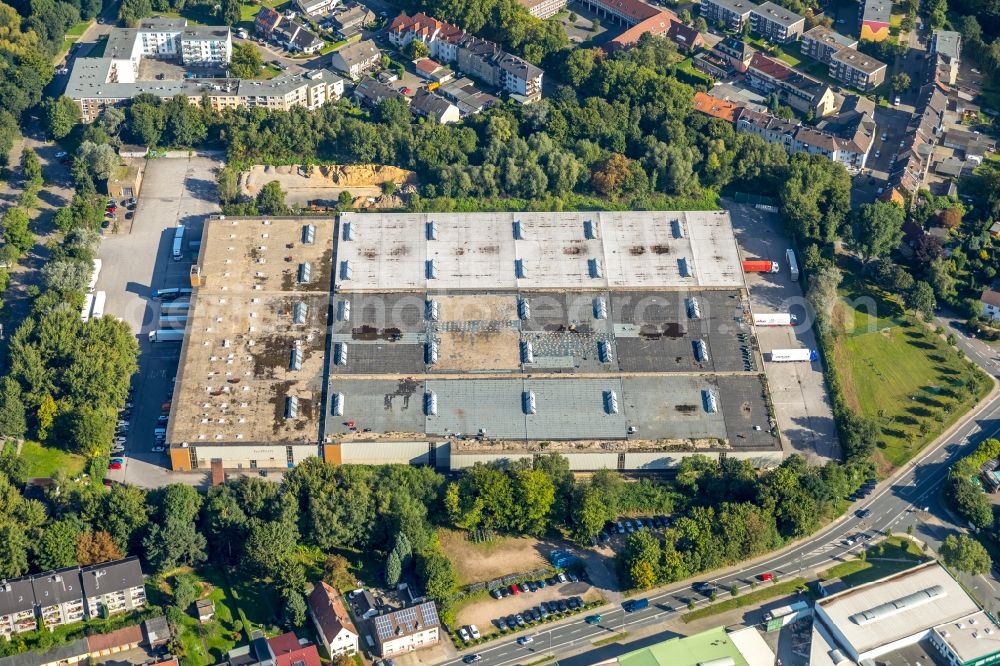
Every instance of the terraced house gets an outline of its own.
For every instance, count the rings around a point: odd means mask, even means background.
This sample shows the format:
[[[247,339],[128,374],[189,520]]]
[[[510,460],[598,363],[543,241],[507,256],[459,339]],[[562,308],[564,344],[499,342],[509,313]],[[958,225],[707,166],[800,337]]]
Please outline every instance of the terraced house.
[[[145,607],[146,601],[143,576],[138,558],[132,557],[126,559],[82,568],[72,567],[0,582],[0,636],[8,637],[37,629],[41,619],[41,626],[52,631],[58,627],[91,618],[106,617]]]

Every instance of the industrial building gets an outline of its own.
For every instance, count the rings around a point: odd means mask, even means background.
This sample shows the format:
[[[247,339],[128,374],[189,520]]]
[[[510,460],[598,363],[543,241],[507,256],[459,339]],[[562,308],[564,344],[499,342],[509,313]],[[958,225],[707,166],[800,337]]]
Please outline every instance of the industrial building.
[[[782,460],[753,329],[738,250],[726,212],[443,213],[345,213],[336,222],[328,218],[213,219],[205,226],[178,382],[167,435],[174,470],[208,469],[214,459],[231,469],[284,468],[317,453],[333,464],[412,463],[458,470],[482,461],[524,459],[552,451],[568,456],[574,469],[660,470],[675,467],[687,455],[735,456],[769,468]]]
[[[775,654],[755,627],[724,628],[720,626],[691,636],[680,636],[613,658],[599,662],[595,666],[759,666],[775,664]]]
[[[335,220],[328,218],[219,218],[205,222],[198,264],[192,267],[192,296],[167,434],[172,469],[176,471],[208,470],[214,458],[222,460],[225,468],[244,469],[287,468],[316,453],[321,417],[324,360]]]
[[[813,666],[830,666],[859,663],[935,663],[958,665],[1000,663],[1000,627],[944,568],[934,560],[895,574],[833,594],[817,601],[814,608],[815,617],[809,663]]]

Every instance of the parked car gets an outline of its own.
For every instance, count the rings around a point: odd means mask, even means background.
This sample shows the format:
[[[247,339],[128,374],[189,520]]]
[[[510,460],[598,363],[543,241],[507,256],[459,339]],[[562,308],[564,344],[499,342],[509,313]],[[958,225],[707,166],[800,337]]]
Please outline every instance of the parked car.
[[[468,626],[468,630],[472,638],[478,640],[481,636],[480,632],[475,624],[473,624]]]
[[[468,642],[470,639],[470,635],[464,627],[459,627],[458,632],[459,636],[463,642]]]
[[[579,578],[576,574],[572,572],[569,572],[566,574],[569,581],[574,583],[579,582]]]
[[[502,598],[502,595],[498,589],[494,589],[490,591],[490,595],[494,598],[498,600]]]
[[[527,589],[531,592],[536,592],[538,589],[538,587],[534,581],[529,581],[526,583]]]
[[[515,614],[515,621],[519,627],[523,627],[527,624],[522,614],[518,613],[519,614]]]
[[[509,588],[503,587],[498,589],[500,593],[501,597],[501,598],[505,598],[511,595]]]
[[[509,586],[510,593],[515,596],[520,594],[520,590],[516,584],[513,584]]]
[[[522,582],[522,583],[517,584],[517,589],[521,592],[528,592],[530,588],[529,588],[527,584]]]
[[[111,470],[120,470],[122,467],[121,463],[115,463],[113,462],[109,464],[108,469]]]
[[[547,583],[543,580],[539,579],[541,580],[534,581],[537,588],[542,589],[546,587]]]
[[[502,631],[507,631],[507,624],[504,618],[496,618],[493,623]]]
[[[63,158],[67,156],[67,152],[65,151],[58,151],[55,155],[56,158]]]

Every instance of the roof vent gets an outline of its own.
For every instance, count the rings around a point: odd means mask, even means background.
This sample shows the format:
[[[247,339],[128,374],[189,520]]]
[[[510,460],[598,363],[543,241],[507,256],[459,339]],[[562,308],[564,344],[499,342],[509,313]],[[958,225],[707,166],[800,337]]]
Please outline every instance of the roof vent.
[[[316,226],[312,224],[308,224],[303,226],[302,235],[302,240],[303,244],[309,245],[313,245],[315,242],[316,230]]]
[[[517,220],[512,223],[513,237],[516,240],[525,240],[523,226],[521,220]]]
[[[609,342],[601,339],[598,343],[598,356],[601,363],[609,363],[613,361],[613,356]]]
[[[523,364],[533,363],[534,361],[533,347],[531,341],[525,340],[520,343],[521,360]]]
[[[599,259],[595,258],[588,259],[588,273],[591,278],[598,279],[603,277],[603,268]]]
[[[438,407],[436,394],[432,391],[427,391],[424,396],[424,407],[425,415],[430,416],[436,416]]]
[[[286,396],[285,413],[285,418],[296,418],[298,414],[298,398],[295,396]]]
[[[340,266],[340,280],[350,280],[353,270],[353,266],[351,265],[349,260],[342,260]]]
[[[537,414],[536,397],[534,391],[529,390],[522,393],[522,405],[525,414],[532,415]]]
[[[526,278],[526,268],[523,259],[515,259],[514,265],[515,271],[515,277],[518,279],[522,279]]]
[[[290,356],[289,370],[296,371],[301,370],[303,359],[303,354],[300,341],[296,341],[291,351]]]
[[[593,311],[595,319],[602,320],[607,319],[607,309],[605,299],[600,297],[593,299]]]
[[[696,297],[690,297],[686,299],[687,313],[689,318],[694,319],[700,319],[701,315],[700,304]]]
[[[343,241],[349,241],[353,240],[353,226],[351,222],[344,222],[343,227],[342,237]]]
[[[706,343],[701,339],[693,341],[694,355],[699,362],[706,362],[708,359],[708,355]]]
[[[428,221],[425,226],[426,228],[426,240],[433,241],[438,239],[438,226],[436,222],[432,221]]]
[[[343,366],[347,364],[347,343],[337,343],[335,346],[335,364],[338,365]]]
[[[338,392],[333,394],[331,410],[332,415],[340,417],[344,415],[344,394]]]
[[[688,261],[685,257],[681,257],[677,259],[679,273],[681,277],[691,277]]]
[[[702,392],[703,405],[706,412],[711,413],[716,413],[718,410],[718,402],[717,397],[713,391],[709,389],[703,389]]]
[[[351,304],[349,300],[338,301],[338,307],[337,316],[339,321],[350,321],[350,316]]]
[[[425,361],[427,365],[432,365],[438,362],[438,345],[436,341],[429,341],[425,347]]]
[[[528,300],[524,297],[519,297],[517,304],[518,316],[521,321],[530,319],[530,305]]]
[[[299,265],[298,278],[299,283],[309,283],[311,279],[311,262],[304,262]]]
[[[584,233],[585,239],[590,240],[597,240],[597,230],[595,222],[591,220],[585,220],[583,224],[584,229]]]
[[[677,219],[671,221],[672,234],[675,238],[680,239],[685,237],[685,232],[683,224],[681,220]]]
[[[604,391],[603,397],[605,410],[608,414],[619,414],[619,405],[616,391],[612,390]]]
[[[295,324],[305,324],[308,312],[308,305],[304,302],[298,302],[293,307],[293,320]]]
[[[425,303],[425,316],[428,321],[439,321],[439,304],[436,300],[428,299]]]
[[[425,275],[426,279],[436,279],[438,271],[437,262],[435,259],[425,260]]]

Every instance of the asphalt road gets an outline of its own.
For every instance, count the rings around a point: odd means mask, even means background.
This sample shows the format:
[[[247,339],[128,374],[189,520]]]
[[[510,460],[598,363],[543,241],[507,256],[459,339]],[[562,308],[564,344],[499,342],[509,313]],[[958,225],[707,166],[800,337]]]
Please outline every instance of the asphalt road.
[[[904,531],[908,525],[914,525],[914,536],[936,549],[947,535],[965,529],[955,524],[941,497],[942,484],[951,465],[984,439],[1000,435],[1000,394],[952,431],[948,437],[927,449],[893,479],[882,483],[872,496],[855,504],[844,517],[799,545],[716,577],[700,576],[698,582],[709,581],[718,588],[721,598],[734,584],[742,590],[763,573],[768,572],[785,579],[821,571],[856,555],[874,537],[893,531]],[[534,661],[547,654],[563,656],[589,650],[592,642],[624,632],[673,621],[688,610],[689,600],[700,606],[711,601],[691,587],[692,581],[649,593],[650,607],[633,613],[625,613],[618,605],[601,611],[602,621],[597,625],[588,625],[582,617],[535,632],[521,632],[507,639],[463,652],[456,658],[441,663],[449,666],[462,663],[462,656],[475,652],[481,655],[480,666],[503,666]],[[964,581],[979,595],[986,608],[1000,608],[1000,584],[994,576],[965,577]],[[972,360],[984,366],[990,374],[996,375],[995,353],[969,343],[968,337],[961,336],[958,343]],[[514,641],[521,635],[533,635],[533,642],[523,647]],[[866,509],[871,511],[863,520],[857,513]]]

